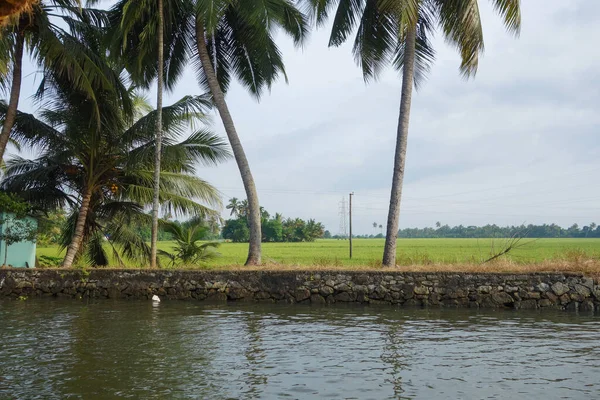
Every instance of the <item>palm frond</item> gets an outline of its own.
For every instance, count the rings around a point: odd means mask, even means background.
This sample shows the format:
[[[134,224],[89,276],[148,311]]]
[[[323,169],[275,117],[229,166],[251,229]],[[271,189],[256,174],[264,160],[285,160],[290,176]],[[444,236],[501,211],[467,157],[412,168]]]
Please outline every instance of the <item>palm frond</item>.
[[[504,19],[505,26],[516,35],[520,34],[521,22],[520,0],[491,0],[493,5],[495,9]]]
[[[439,8],[440,18],[440,24],[446,40],[458,48],[461,58],[460,72],[466,77],[474,75],[477,70],[479,58],[479,54],[483,52],[484,48],[483,34],[480,17],[479,9],[477,0],[436,0]]]

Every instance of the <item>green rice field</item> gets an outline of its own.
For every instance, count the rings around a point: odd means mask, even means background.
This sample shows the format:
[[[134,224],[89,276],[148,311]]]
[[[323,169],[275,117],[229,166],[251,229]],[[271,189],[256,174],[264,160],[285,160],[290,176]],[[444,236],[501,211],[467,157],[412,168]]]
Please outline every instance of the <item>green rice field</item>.
[[[323,239],[315,242],[289,243],[263,243],[263,262],[269,264],[313,266],[378,266],[382,256],[384,239],[353,239],[353,258],[349,259],[349,244],[347,240]],[[398,265],[480,263],[501,250],[507,239],[398,239],[397,260]],[[518,247],[501,258],[518,264],[526,264],[560,260],[570,261],[576,258],[600,259],[600,239],[521,239]],[[222,255],[210,263],[208,267],[243,265],[247,253],[248,243],[222,243],[217,250]],[[57,247],[38,247],[37,256],[61,257]],[[159,242],[159,248],[168,251],[172,246],[173,242]],[[139,265],[126,265],[130,267],[139,267]]]

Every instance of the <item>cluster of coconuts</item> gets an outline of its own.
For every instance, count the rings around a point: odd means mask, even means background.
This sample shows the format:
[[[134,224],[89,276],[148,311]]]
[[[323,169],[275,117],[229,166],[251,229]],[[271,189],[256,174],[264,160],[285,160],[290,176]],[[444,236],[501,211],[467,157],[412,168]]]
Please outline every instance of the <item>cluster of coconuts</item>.
[[[0,0],[0,26],[6,25],[11,18],[15,18],[24,13],[31,11],[32,7],[39,1],[35,0]]]

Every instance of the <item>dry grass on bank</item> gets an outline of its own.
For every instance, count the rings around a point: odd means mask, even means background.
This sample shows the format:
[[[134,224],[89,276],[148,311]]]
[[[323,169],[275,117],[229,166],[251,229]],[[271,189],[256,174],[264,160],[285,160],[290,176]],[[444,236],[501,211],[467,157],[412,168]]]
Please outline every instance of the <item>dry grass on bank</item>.
[[[290,265],[275,263],[270,263],[259,266],[244,266],[236,265],[207,268],[207,270],[218,271],[328,271],[336,270],[343,271],[383,271],[406,272],[417,272],[426,273],[430,272],[467,273],[583,273],[587,275],[594,275],[600,277],[600,260],[587,260],[577,263],[566,261],[547,261],[529,264],[520,264],[503,260],[482,264],[473,264],[469,263],[457,264],[446,264],[440,263],[403,265],[392,268],[384,268],[379,264],[359,266],[348,266],[321,264],[311,265]],[[181,269],[198,269],[198,267],[182,267]]]

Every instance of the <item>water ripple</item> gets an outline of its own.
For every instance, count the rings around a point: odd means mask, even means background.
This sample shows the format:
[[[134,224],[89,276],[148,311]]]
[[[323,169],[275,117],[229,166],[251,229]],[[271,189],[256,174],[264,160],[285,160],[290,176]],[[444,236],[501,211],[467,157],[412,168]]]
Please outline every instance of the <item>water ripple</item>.
[[[427,398],[436,399],[497,399],[506,397],[587,399],[600,397],[600,345],[600,317],[560,312],[479,312],[471,310],[431,310],[355,307],[324,307],[261,305],[203,305],[191,302],[164,302],[155,308],[148,302],[105,302],[85,303],[35,300],[24,302],[0,302],[0,398],[37,399],[101,399],[109,398],[143,399],[310,399],[314,398],[343,399]]]

